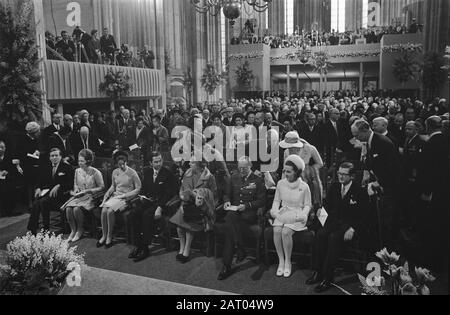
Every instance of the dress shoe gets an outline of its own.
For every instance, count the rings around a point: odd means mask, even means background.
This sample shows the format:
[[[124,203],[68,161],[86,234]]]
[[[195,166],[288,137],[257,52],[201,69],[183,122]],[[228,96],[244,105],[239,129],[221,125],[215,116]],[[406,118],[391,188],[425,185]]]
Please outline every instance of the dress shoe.
[[[183,260],[183,255],[181,254],[177,254],[176,259],[177,261],[181,262],[182,258]]]
[[[225,280],[231,276],[232,275],[232,271],[231,267],[225,266],[224,266],[221,272],[218,277],[218,280],[221,281]]]
[[[283,276],[285,277],[283,278],[290,278],[290,277],[292,273],[292,264],[286,264],[285,267]]]
[[[138,254],[136,258],[135,256],[134,262],[137,263],[143,261],[149,257],[150,256],[150,252],[148,248],[143,250],[140,250]]]
[[[282,264],[280,263],[276,273],[277,277],[282,277],[284,274],[285,270],[285,266],[284,261]]]
[[[314,289],[315,292],[321,294],[319,293],[323,293],[331,289],[332,287],[332,285],[330,281],[327,281],[325,280],[318,286]]]
[[[106,245],[105,244],[103,241],[103,243],[99,241],[101,240],[99,240],[96,245],[97,248],[100,248]]]
[[[105,248],[108,249],[112,248],[114,245],[114,243],[112,242],[108,244],[105,244]]]
[[[128,258],[130,259],[134,259],[138,256],[140,251],[138,247],[134,248],[132,252],[129,254]]]
[[[180,257],[179,263],[180,262],[183,264],[185,264],[190,261],[190,257],[188,255],[187,257],[183,255]]]
[[[241,249],[237,251],[236,264],[240,264],[246,259],[247,255],[245,251]]]
[[[321,276],[318,272],[314,272],[312,276],[306,280],[306,285],[315,285],[321,283],[323,281],[323,277],[321,277]]]

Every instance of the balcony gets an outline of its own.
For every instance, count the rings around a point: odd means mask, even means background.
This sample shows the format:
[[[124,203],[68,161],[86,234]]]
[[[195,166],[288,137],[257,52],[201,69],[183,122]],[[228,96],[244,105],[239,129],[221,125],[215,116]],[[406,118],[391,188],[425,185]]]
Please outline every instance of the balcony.
[[[160,70],[147,69],[141,68],[133,68],[113,66],[52,60],[44,60],[44,74],[47,100],[51,103],[65,103],[90,100],[105,99],[108,97],[99,92],[99,84],[103,82],[108,69],[121,70],[129,75],[133,84],[133,89],[130,95],[123,100],[130,99],[142,100],[158,98],[162,96],[163,90],[162,74]]]

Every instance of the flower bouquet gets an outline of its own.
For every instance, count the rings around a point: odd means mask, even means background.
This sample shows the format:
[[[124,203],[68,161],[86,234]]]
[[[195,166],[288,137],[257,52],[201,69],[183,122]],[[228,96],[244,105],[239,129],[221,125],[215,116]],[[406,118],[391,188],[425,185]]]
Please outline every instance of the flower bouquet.
[[[248,61],[245,61],[243,64],[239,65],[235,73],[236,75],[236,79],[238,84],[246,87],[250,86],[255,77],[252,70],[251,71],[250,65]]]
[[[395,252],[389,253],[386,248],[375,254],[380,260],[385,268],[380,275],[375,275],[372,279],[368,279],[358,274],[361,283],[364,295],[431,295],[431,292],[427,284],[434,282],[436,279],[427,269],[415,267],[412,273],[408,262],[406,262],[402,265],[399,264],[400,258]]]
[[[120,70],[116,71],[112,70],[114,69],[109,69],[105,77],[103,82],[99,85],[99,91],[104,94],[105,94],[112,99],[118,99],[122,97],[127,96],[131,93],[132,89],[132,84],[130,78],[131,77]]]
[[[7,246],[6,261],[6,266],[0,266],[0,295],[51,295],[57,293],[67,277],[71,272],[69,266],[74,264],[80,267],[84,265],[84,255],[80,255],[76,253],[76,247],[70,247],[68,241],[63,240],[61,236],[56,236],[48,232],[41,232],[35,236],[30,233],[23,237],[16,239]]]

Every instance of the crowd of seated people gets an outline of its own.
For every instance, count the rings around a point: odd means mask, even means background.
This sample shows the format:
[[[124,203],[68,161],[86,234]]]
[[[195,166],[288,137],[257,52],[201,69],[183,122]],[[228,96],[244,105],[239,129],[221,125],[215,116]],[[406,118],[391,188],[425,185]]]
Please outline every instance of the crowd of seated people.
[[[135,57],[127,45],[122,44],[119,48],[114,37],[109,33],[109,29],[105,27],[102,31],[102,35],[99,37],[98,30],[93,30],[89,33],[77,26],[74,30],[71,35],[65,30],[62,31],[60,36],[55,37],[50,31],[45,32],[45,36],[47,48],[47,58],[53,60],[63,60],[76,62],[114,65],[130,67],[155,68],[154,64],[155,56],[152,50],[146,45]]]
[[[249,43],[262,42],[267,44],[274,48],[301,47],[305,46],[309,47],[322,46],[352,45],[357,44],[357,40],[364,39],[367,44],[376,43],[380,43],[384,35],[391,34],[406,34],[423,32],[423,25],[419,25],[415,19],[414,19],[409,27],[403,24],[392,25],[390,26],[374,27],[352,31],[338,32],[334,30],[330,32],[314,32],[309,31],[297,32],[297,30],[294,34],[276,35],[269,35],[259,38],[253,34],[248,34],[242,38],[232,37],[231,44],[233,45]]]
[[[134,247],[128,258],[138,262],[148,258],[157,224],[164,218],[177,229],[180,246],[176,258],[181,263],[189,263],[194,238],[198,233],[214,231],[214,225],[219,221],[224,223],[223,267],[217,279],[224,280],[233,275],[233,256],[237,265],[247,257],[244,239],[246,229],[262,220],[266,226],[272,226],[274,244],[279,260],[276,276],[290,277],[292,273],[292,256],[295,234],[309,229],[315,232],[313,248],[314,273],[308,281],[319,293],[330,289],[337,264],[347,246],[357,241],[375,251],[381,246],[397,251],[405,235],[413,234],[422,243],[420,259],[434,270],[445,268],[448,214],[446,199],[449,176],[449,121],[448,102],[444,99],[434,99],[426,103],[415,99],[380,96],[358,97],[342,90],[321,98],[313,93],[298,93],[299,98],[233,99],[212,104],[201,104],[187,111],[186,105],[169,104],[167,111],[139,112],[122,107],[119,112],[103,113],[94,118],[85,110],[73,115],[52,114],[52,125],[42,130],[37,122],[28,122],[23,135],[16,139],[2,133],[0,140],[0,190],[3,196],[0,201],[1,215],[9,216],[17,201],[12,188],[23,182],[28,195],[31,214],[28,229],[33,233],[39,232],[41,215],[44,229],[50,229],[50,210],[63,211],[71,228],[69,241],[76,242],[83,237],[84,216],[95,208],[100,208],[102,235],[96,246],[110,248],[114,245],[114,229],[117,214],[129,215]],[[225,139],[223,147],[212,147],[207,138],[201,137],[202,148],[218,157],[227,157],[227,150],[234,151],[235,162],[186,159],[183,164],[171,158],[171,147],[178,141],[187,141],[198,134],[198,127],[213,130],[208,137]],[[268,172],[263,167],[267,162],[258,155],[251,157],[251,143],[265,138],[279,153],[276,162],[278,169]],[[94,166],[96,157],[113,157],[115,168],[110,184]],[[144,172],[129,166],[129,160],[137,149],[145,166]],[[324,209],[330,214],[324,226],[318,221]]]

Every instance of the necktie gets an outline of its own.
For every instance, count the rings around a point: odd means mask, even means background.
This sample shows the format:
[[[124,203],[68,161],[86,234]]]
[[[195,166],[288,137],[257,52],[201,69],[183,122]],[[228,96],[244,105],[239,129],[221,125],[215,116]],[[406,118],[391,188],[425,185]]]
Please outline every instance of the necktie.
[[[57,170],[57,166],[53,166],[52,173],[52,177],[55,177]]]
[[[342,188],[341,193],[342,199],[344,199],[346,194],[346,189],[344,185],[342,185]]]
[[[155,183],[157,178],[159,173],[155,171],[154,172],[153,180]]]

